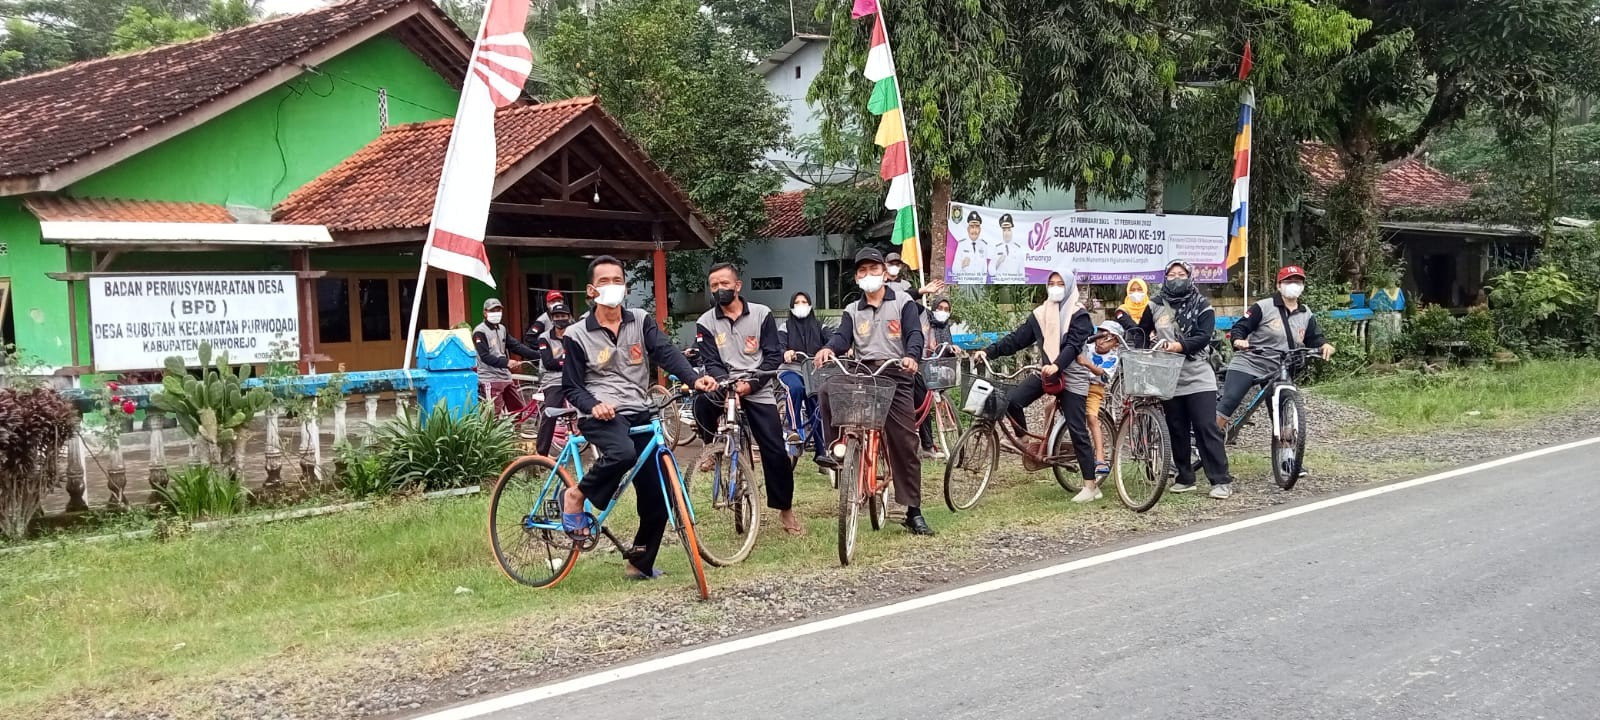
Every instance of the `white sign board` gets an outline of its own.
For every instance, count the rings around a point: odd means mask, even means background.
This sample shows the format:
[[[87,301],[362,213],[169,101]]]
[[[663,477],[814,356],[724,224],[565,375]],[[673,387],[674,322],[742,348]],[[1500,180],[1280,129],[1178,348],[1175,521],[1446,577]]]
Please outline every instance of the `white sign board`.
[[[88,284],[93,355],[97,371],[161,368],[168,357],[179,356],[187,366],[197,366],[199,344],[209,342],[215,356],[226,352],[232,364],[265,362],[273,359],[275,342],[283,345],[278,358],[291,362],[299,359],[299,318],[295,274],[259,274],[131,275],[90,277]]]
[[[1080,281],[1093,284],[1122,283],[1134,277],[1159,282],[1169,261],[1183,259],[1195,266],[1195,282],[1214,283],[1226,282],[1227,217],[1102,212],[1032,211],[1000,209],[953,203],[947,228],[945,281],[962,284],[1044,284],[1053,268],[1073,268]]]

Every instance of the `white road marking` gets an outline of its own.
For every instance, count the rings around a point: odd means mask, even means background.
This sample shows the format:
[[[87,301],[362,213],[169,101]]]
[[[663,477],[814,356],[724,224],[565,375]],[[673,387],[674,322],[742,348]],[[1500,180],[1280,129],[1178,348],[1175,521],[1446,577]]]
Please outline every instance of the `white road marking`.
[[[620,681],[764,646],[934,606],[1250,528],[1418,486],[1477,473],[1599,443],[1599,436],[1397,483],[1388,484],[1139,545],[864,610],[698,648],[434,712],[414,720],[467,720]]]

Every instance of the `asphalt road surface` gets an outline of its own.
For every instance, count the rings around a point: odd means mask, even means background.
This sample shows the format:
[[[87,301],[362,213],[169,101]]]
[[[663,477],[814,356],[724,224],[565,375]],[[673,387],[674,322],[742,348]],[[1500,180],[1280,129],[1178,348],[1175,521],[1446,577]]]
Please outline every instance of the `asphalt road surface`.
[[[546,720],[551,717],[772,719],[911,718],[1070,718],[1299,719],[1440,718],[1600,718],[1600,445],[1590,445],[1504,467],[1405,489],[946,603],[717,657],[487,715],[495,720]]]

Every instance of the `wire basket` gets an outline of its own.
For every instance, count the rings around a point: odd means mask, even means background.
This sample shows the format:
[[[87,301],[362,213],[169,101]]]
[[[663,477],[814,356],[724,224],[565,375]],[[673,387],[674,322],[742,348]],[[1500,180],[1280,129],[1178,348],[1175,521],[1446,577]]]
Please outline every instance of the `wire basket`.
[[[955,356],[947,358],[930,358],[922,360],[919,365],[919,371],[926,383],[928,389],[935,391],[948,389],[957,386],[961,380],[961,360]]]
[[[1156,351],[1134,350],[1124,350],[1121,354],[1122,393],[1134,397],[1150,397],[1169,399],[1175,395],[1184,358],[1182,354]]]
[[[869,429],[880,429],[885,425],[898,383],[892,378],[836,373],[826,380],[826,395],[832,423],[839,426],[848,426]]]
[[[1016,391],[1017,383],[993,376],[984,378],[973,374],[961,378],[963,410],[981,419],[988,420],[997,420],[1004,416],[1009,405],[1011,395]]]

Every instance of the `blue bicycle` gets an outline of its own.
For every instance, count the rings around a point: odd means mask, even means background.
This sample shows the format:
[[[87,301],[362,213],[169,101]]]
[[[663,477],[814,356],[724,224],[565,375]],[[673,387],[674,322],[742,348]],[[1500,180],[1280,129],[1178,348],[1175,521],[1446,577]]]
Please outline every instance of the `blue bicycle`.
[[[797,466],[807,447],[814,446],[822,430],[820,402],[812,402],[812,412],[806,413],[801,405],[795,403],[793,396],[787,389],[790,384],[799,383],[808,396],[816,397],[817,392],[816,371],[807,354],[795,352],[796,363],[783,365],[778,371],[780,382],[775,384],[774,391],[780,393],[779,407],[785,429],[785,439],[792,470]]]
[[[694,522],[694,513],[659,418],[653,419],[649,424],[630,428],[630,435],[650,434],[651,439],[604,509],[595,516],[593,504],[584,503],[592,532],[577,540],[564,531],[562,519],[562,495],[568,487],[575,487],[584,474],[583,449],[588,444],[577,428],[577,421],[584,417],[575,408],[547,409],[547,420],[565,423],[570,437],[557,458],[529,454],[511,462],[495,483],[489,503],[489,539],[495,560],[510,580],[535,587],[553,587],[568,575],[581,553],[596,548],[602,536],[610,540],[625,558],[632,552],[605,526],[622,495],[648,463],[656,463],[664,497],[668,505],[668,527],[675,531],[687,554],[701,599],[708,599],[709,592]],[[671,397],[675,401],[688,394],[680,390]]]

